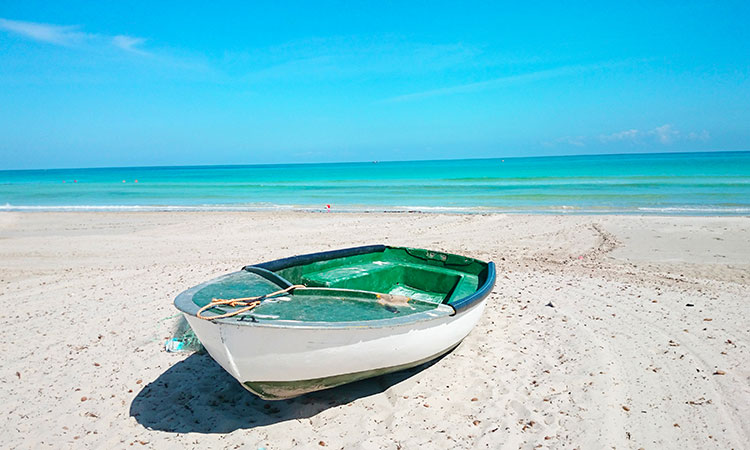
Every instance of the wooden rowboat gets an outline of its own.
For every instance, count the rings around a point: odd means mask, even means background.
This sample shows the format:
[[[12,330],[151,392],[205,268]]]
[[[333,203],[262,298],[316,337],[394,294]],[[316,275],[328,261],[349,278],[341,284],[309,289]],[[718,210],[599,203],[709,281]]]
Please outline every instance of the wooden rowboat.
[[[484,300],[494,287],[496,266],[472,258],[420,249],[374,245],[292,257],[250,266],[196,286],[180,294],[175,300],[175,306],[184,313],[190,325],[210,355],[247,389],[264,399],[282,399],[416,366],[441,356],[455,347],[468,335],[480,318],[485,306]],[[244,298],[232,304],[218,300]]]

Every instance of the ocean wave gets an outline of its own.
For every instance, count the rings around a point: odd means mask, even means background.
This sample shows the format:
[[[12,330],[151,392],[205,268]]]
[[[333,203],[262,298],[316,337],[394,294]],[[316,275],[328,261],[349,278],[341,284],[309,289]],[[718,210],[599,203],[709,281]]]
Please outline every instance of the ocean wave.
[[[676,213],[704,213],[708,214],[715,213],[728,214],[726,213],[745,214],[750,213],[750,207],[717,207],[713,206],[701,207],[693,207],[673,206],[671,207],[638,207],[638,211],[649,212]]]
[[[326,206],[263,203],[259,204],[224,205],[220,204],[180,205],[14,205],[8,203],[0,206],[0,212],[226,212],[283,211],[337,213],[396,213],[473,214],[564,214],[568,215],[595,214],[647,214],[690,215],[750,215],[750,206],[718,206],[714,205],[698,206],[608,206],[574,205],[563,204],[557,205],[501,206],[439,206],[417,205],[338,205],[329,210]]]
[[[275,210],[290,210],[299,209],[292,205],[14,205],[6,204],[0,206],[0,211],[15,211],[22,212],[26,211],[51,212],[98,211],[147,212],[207,211],[232,211]]]

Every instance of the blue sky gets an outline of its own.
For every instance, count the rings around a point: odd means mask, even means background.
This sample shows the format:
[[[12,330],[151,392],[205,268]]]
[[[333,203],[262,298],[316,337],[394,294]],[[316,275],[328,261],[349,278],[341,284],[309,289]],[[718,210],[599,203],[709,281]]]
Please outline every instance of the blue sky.
[[[428,159],[637,152],[750,150],[750,9],[747,2],[632,2],[507,4],[416,2],[330,3],[230,2],[205,5],[199,2],[3,2],[0,6],[0,169],[148,165],[221,164]]]

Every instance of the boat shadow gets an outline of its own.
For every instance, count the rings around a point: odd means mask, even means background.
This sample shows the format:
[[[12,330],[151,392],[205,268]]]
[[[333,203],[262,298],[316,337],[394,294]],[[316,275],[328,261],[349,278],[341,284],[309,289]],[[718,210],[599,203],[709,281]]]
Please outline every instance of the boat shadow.
[[[327,409],[349,403],[355,400],[380,393],[406,380],[439,361],[442,357],[413,368],[352,383],[323,391],[315,392],[291,399],[276,401],[265,401],[248,392],[207,354],[195,353],[170,368],[142,389],[131,403],[129,414],[145,427],[155,430],[179,433],[227,433],[240,429],[247,429],[292,420],[312,417]]]

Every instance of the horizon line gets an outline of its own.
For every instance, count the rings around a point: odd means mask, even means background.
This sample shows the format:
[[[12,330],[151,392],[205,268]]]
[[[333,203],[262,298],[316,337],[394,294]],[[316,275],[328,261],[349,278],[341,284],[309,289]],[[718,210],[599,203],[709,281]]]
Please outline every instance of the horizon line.
[[[750,149],[745,150],[716,150],[649,152],[638,152],[598,153],[581,153],[558,155],[505,156],[491,157],[455,158],[421,159],[362,160],[315,162],[275,163],[247,163],[225,164],[190,164],[178,165],[108,166],[74,167],[34,168],[20,169],[0,169],[0,173],[5,172],[40,171],[81,170],[133,169],[198,168],[249,167],[290,166],[321,165],[337,165],[371,163],[376,164],[382,163],[415,162],[467,161],[482,160],[525,159],[536,158],[568,158],[585,156],[596,157],[633,155],[698,154],[739,153],[749,153]]]

